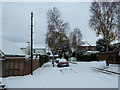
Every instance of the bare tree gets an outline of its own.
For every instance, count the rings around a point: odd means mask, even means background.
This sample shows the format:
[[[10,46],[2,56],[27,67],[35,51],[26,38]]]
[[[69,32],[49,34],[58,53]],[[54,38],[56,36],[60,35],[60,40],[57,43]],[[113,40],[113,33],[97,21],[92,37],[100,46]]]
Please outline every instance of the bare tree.
[[[108,44],[112,42],[112,41],[116,39],[117,33],[117,25],[116,27],[117,23],[117,19],[116,16],[117,18],[116,12],[117,2],[108,2],[108,0],[105,1],[107,2],[92,2],[90,9],[91,14],[89,23],[90,27],[96,31],[96,35],[98,36],[101,35],[106,42],[106,53],[108,50]],[[107,61],[106,65],[108,65],[108,60],[105,61]]]
[[[48,47],[50,47],[53,54],[53,67],[54,65],[54,56],[58,48],[58,46],[63,45],[68,39],[66,33],[67,30],[69,30],[69,24],[68,23],[64,23],[62,19],[61,20],[61,15],[57,8],[55,6],[54,8],[49,10],[47,14],[48,24],[48,28],[46,37],[46,41],[48,45]]]
[[[70,36],[70,46],[73,50],[71,51],[74,51],[78,49],[78,46],[82,45],[83,41],[82,43],[82,35],[80,29],[76,28],[75,28],[73,32],[71,32],[69,38]]]
[[[116,29],[117,31],[116,27],[117,29],[116,24],[117,26],[116,10],[117,2],[92,2],[90,9],[91,14],[89,23],[90,27],[96,31],[96,35],[99,36],[100,34],[103,38],[104,39],[108,42],[110,43],[111,42],[116,39],[117,32]]]

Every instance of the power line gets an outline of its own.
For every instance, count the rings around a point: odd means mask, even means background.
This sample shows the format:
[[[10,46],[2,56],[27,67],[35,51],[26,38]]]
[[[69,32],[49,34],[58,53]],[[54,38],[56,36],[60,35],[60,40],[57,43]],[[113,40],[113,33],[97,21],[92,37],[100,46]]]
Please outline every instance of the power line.
[[[20,8],[26,12],[27,12],[27,14],[19,16],[13,16],[4,18],[0,18],[0,19],[7,20],[21,17],[28,16],[28,15],[30,12],[30,11],[24,8],[16,2],[14,2],[15,5]],[[44,11],[36,12],[34,13],[38,13],[36,14],[34,15],[38,17],[40,18],[42,16],[36,15],[38,14],[42,14],[43,12],[47,12],[49,10],[42,10]],[[64,9],[68,8],[72,6],[78,5],[80,4],[73,4],[71,5],[66,6],[62,7],[58,7],[60,8],[64,8]]]
[[[6,17],[4,18],[0,18],[0,20],[6,20],[13,19],[21,17],[25,17],[26,16],[27,18],[28,14],[25,15],[17,16]]]
[[[38,14],[34,14],[34,18],[35,16],[39,18],[43,17],[38,15],[40,14],[40,15],[44,13],[42,12],[47,12],[48,10],[49,9],[38,12],[34,12]],[[58,7],[64,9],[65,9],[75,5],[81,5],[77,3],[78,4],[73,4],[66,6],[62,7]],[[55,6],[54,5],[54,7],[55,7]]]
[[[26,13],[27,11],[27,14],[19,16],[13,16],[4,18],[0,18],[0,20],[4,20],[13,19],[21,17],[28,16],[29,12],[29,11],[24,8],[20,5],[15,2],[12,4],[14,4],[18,7],[25,11]]]
[[[14,4],[23,10],[29,14],[31,12],[29,11],[28,10],[24,8],[16,2],[14,2]]]
[[[78,4],[73,4],[66,6],[62,7],[58,7],[61,8],[65,9],[75,5],[81,5],[77,3]],[[46,11],[48,11],[48,8],[47,10],[39,11],[41,12],[35,12],[39,14],[40,14]],[[55,7],[55,6],[54,5],[54,7]]]

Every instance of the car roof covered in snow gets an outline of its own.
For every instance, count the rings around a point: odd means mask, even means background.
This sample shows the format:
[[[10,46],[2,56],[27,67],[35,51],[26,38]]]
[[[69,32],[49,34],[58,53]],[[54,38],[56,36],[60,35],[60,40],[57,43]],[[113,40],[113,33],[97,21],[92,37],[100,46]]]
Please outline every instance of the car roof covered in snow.
[[[5,55],[13,55],[11,56],[15,55],[20,56],[25,56],[25,53],[13,42],[2,38],[1,41],[2,39],[2,43],[0,44],[0,48],[1,52]],[[1,38],[1,37],[0,36],[0,38]]]
[[[67,60],[63,58],[58,58],[56,59],[60,61],[58,62],[67,62]]]

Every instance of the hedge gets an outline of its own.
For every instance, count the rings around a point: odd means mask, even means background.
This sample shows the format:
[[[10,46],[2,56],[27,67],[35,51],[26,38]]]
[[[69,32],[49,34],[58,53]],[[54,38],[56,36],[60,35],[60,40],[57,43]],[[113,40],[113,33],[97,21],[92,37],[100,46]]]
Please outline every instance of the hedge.
[[[97,57],[96,54],[92,54],[88,55],[77,55],[77,61],[97,61]]]
[[[40,55],[40,61],[39,62],[41,67],[44,63],[45,63],[49,61],[49,57],[46,55]]]

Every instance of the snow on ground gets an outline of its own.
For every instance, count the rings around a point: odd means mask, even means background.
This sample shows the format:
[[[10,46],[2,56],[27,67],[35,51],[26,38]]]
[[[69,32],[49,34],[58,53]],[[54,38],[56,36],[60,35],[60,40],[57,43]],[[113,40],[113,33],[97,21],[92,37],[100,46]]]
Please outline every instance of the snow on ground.
[[[110,66],[106,67],[105,70],[113,71],[119,73],[120,73],[118,69],[120,68],[120,65],[114,64],[110,64]]]
[[[118,76],[116,75],[110,75],[99,72],[92,70],[92,67],[101,67],[105,66],[105,62],[77,62],[77,64],[70,64],[70,67],[62,67],[64,68],[52,67],[52,66],[51,62],[47,62],[49,63],[45,63],[42,67],[35,70],[33,75],[20,76],[14,77],[8,77],[3,79],[3,83],[5,84],[7,88],[118,88]]]

